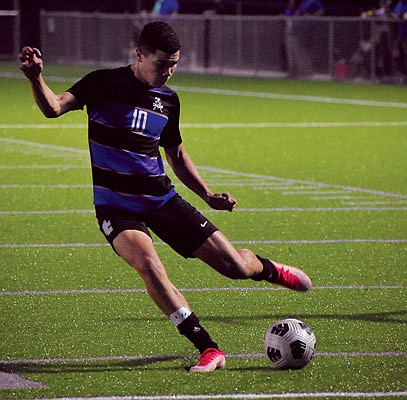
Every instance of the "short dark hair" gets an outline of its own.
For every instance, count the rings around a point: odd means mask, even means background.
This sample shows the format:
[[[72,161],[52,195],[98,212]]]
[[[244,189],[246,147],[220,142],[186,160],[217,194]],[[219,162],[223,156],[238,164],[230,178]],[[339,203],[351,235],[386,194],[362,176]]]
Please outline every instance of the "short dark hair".
[[[138,45],[139,50],[145,55],[153,53],[157,50],[160,50],[166,53],[172,54],[176,52],[181,48],[179,39],[175,31],[168,23],[161,21],[156,21],[146,24],[143,28],[140,34]]]

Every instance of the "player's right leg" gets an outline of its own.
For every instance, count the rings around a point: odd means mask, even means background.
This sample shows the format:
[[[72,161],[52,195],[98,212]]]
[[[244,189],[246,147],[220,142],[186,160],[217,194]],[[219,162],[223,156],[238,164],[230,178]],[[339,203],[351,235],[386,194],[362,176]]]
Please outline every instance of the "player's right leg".
[[[301,291],[308,291],[312,286],[311,280],[306,273],[298,268],[278,263],[259,256],[250,250],[246,249],[237,250],[219,230],[210,236],[195,252],[196,256],[222,274],[233,279],[246,279],[250,278],[257,281],[265,280],[271,283],[277,284],[292,290]]]
[[[306,273],[299,268],[283,264],[261,257],[257,255],[257,257],[263,265],[263,270],[260,274],[252,276],[252,279],[258,281],[265,280],[271,283],[280,285],[292,290],[301,291],[307,291],[312,288],[312,282]]]

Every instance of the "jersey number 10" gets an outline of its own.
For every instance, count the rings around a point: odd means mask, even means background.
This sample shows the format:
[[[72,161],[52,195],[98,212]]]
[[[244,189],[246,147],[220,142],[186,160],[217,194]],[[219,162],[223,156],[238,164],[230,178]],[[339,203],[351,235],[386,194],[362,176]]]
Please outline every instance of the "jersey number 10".
[[[131,128],[132,129],[144,131],[146,127],[148,114],[146,111],[138,110],[140,109],[135,108],[132,121]]]

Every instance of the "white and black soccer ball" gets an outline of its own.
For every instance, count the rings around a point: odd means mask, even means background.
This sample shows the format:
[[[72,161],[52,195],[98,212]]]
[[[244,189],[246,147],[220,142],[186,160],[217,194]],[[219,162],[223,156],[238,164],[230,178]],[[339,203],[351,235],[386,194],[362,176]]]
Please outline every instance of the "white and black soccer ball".
[[[264,342],[264,351],[267,359],[279,369],[298,369],[302,368],[309,363],[314,354],[316,345],[316,339],[313,330],[305,323],[296,319],[291,318],[278,321],[271,325],[265,333]]]

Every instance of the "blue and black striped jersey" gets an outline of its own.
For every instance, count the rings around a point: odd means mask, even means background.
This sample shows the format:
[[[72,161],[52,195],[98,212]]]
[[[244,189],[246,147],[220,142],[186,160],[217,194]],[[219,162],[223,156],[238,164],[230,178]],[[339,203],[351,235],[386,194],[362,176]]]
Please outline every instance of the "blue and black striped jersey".
[[[115,207],[135,212],[146,212],[160,207],[176,194],[164,169],[163,161],[160,155],[159,146],[166,147],[177,146],[182,142],[179,127],[180,104],[177,94],[168,87],[150,88],[139,82],[129,66],[115,69],[100,70],[92,72],[73,85],[68,91],[73,94],[81,107],[86,105],[88,116],[88,131],[92,168],[94,199],[94,205]]]

